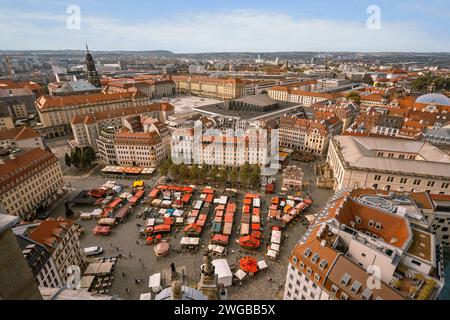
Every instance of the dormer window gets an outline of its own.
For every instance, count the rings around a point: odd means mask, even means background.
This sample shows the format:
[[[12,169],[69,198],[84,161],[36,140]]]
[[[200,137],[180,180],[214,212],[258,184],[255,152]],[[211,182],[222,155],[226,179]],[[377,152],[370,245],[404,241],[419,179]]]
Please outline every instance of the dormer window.
[[[351,279],[351,275],[347,273],[342,277],[341,282],[341,284],[345,286],[347,286],[349,283]]]
[[[304,257],[306,258],[310,258],[308,257],[312,254],[312,250],[309,248],[307,248],[304,253]]]
[[[361,288],[361,283],[359,281],[355,281],[352,286],[351,289],[352,292],[356,294],[358,293]]]
[[[322,271],[323,270],[328,266],[328,264],[327,260],[324,259],[323,261],[322,259],[319,265],[319,267]]]
[[[311,259],[314,264],[317,263],[320,257],[316,252],[312,257]]]

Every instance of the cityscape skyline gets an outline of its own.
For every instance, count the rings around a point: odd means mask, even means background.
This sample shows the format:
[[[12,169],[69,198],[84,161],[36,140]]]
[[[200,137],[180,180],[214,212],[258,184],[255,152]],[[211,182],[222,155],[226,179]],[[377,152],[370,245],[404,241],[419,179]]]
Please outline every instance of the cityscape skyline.
[[[122,50],[131,51],[168,50],[179,53],[218,52],[328,51],[369,52],[450,52],[449,36],[445,31],[450,25],[448,21],[449,3],[444,1],[397,1],[393,4],[389,1],[347,1],[343,4],[330,1],[322,1],[306,7],[304,1],[286,1],[276,4],[265,1],[255,3],[255,1],[216,3],[201,1],[186,3],[175,1],[170,4],[159,2],[133,4],[129,2],[125,5],[112,0],[106,6],[100,0],[94,4],[83,1],[64,2],[58,1],[26,1],[18,5],[8,0],[0,4],[1,48],[10,50],[73,49],[81,48],[87,42],[92,44],[94,51],[111,51]],[[380,8],[380,28],[370,29],[366,24],[373,15],[373,5]],[[79,9],[79,24],[72,29],[68,28],[68,19],[77,18],[78,11],[73,6]]]

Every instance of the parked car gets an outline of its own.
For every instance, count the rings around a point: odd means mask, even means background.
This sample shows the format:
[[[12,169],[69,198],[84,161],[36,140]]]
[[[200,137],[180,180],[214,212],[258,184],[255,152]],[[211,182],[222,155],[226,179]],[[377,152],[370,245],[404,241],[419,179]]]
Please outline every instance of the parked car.
[[[52,214],[52,211],[49,210],[49,211],[39,213],[37,216],[37,218],[41,220],[45,220],[49,218]]]
[[[95,256],[101,254],[103,252],[103,248],[95,246],[94,247],[90,247],[83,249],[84,254],[87,256]]]

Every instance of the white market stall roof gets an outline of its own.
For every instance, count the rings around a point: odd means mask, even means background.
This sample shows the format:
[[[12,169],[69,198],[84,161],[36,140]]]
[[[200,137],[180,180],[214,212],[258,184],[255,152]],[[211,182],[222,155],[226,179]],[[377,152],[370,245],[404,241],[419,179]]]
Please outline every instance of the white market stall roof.
[[[216,259],[218,260],[213,260],[212,263],[213,264],[215,268],[215,272],[218,276],[219,280],[219,283],[223,284],[226,287],[232,286],[232,281],[233,275],[226,259]]]
[[[269,250],[267,254],[267,256],[272,258],[276,258],[278,254],[278,252],[273,250]]]
[[[187,237],[183,237],[180,242],[181,245],[189,245],[198,246],[199,244],[200,238]]]
[[[140,300],[143,300],[148,301],[152,300],[152,294],[150,293],[145,293],[140,295]]]
[[[161,273],[158,273],[154,274],[149,277],[149,288],[151,288],[153,293],[157,293],[162,290],[161,281]]]
[[[240,280],[243,280],[247,275],[243,270],[239,269],[234,275]]]
[[[265,260],[262,260],[257,263],[258,264],[258,268],[261,270],[264,270],[268,268],[268,266]]]

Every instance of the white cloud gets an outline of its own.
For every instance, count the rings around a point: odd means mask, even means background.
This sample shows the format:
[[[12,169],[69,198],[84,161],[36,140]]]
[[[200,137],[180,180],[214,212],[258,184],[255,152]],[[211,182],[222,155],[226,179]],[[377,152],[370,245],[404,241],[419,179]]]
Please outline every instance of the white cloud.
[[[141,50],[166,49],[178,52],[261,51],[450,51],[450,41],[439,41],[412,24],[398,23],[382,23],[382,30],[367,30],[366,21],[308,20],[297,19],[287,14],[255,10],[233,10],[208,13],[186,13],[167,18],[159,18],[142,23],[125,22],[107,17],[82,16],[82,29],[78,31],[66,29],[65,16],[37,13],[3,12],[0,16],[0,47],[12,49],[80,49],[85,42],[90,42],[93,50]]]

